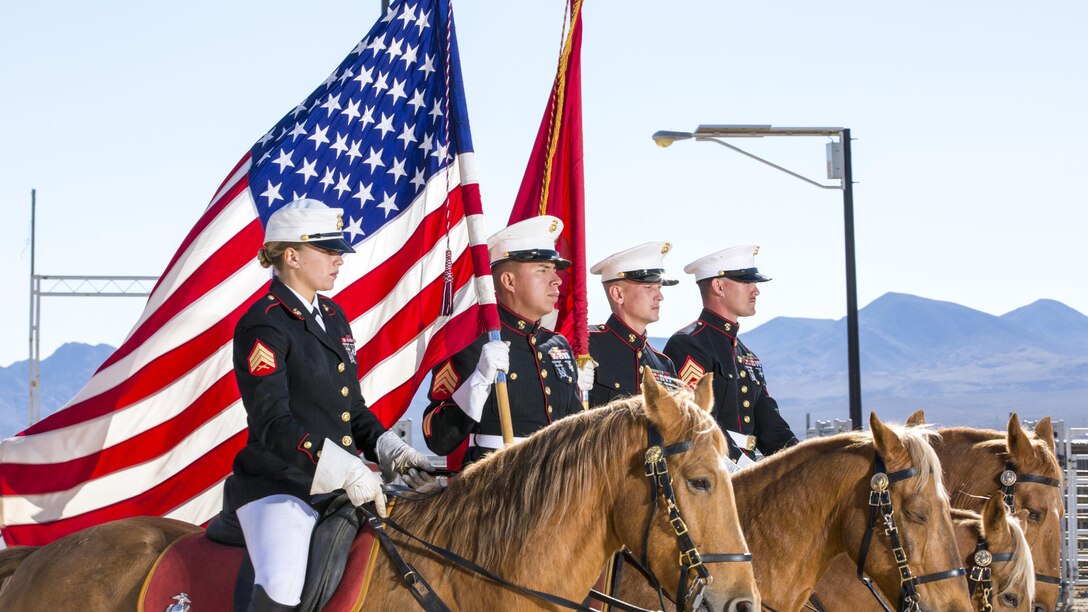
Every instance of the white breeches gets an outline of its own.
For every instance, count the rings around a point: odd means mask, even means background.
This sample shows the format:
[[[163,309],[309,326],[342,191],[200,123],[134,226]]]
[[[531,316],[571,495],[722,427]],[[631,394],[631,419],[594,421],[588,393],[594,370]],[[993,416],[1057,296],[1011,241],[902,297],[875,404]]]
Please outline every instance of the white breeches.
[[[318,513],[306,503],[292,495],[280,494],[259,499],[237,508],[237,514],[244,536],[249,555],[254,566],[255,584],[262,586],[267,594],[276,602],[287,605],[296,605],[300,603],[304,583],[312,533],[318,519]]]

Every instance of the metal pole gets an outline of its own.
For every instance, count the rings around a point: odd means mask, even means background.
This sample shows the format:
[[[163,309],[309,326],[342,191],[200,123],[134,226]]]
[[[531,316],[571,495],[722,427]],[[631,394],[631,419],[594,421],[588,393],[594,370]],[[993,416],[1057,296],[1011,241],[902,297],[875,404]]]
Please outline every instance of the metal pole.
[[[31,425],[37,421],[39,393],[38,317],[40,302],[38,294],[37,280],[35,274],[35,234],[36,212],[36,189],[32,189],[31,196],[30,258],[30,324],[28,370],[28,420]]]
[[[841,138],[843,146],[844,164],[843,192],[844,196],[844,220],[846,275],[847,309],[849,407],[849,413],[853,429],[858,430],[862,429],[859,334],[856,277],[853,208],[851,146],[850,129],[843,129]]]

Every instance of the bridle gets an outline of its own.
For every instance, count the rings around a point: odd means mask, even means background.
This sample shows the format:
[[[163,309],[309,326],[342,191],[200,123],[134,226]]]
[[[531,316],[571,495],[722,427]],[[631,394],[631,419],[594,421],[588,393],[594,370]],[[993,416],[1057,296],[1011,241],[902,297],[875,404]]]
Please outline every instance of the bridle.
[[[1010,512],[1014,512],[1015,498],[1015,486],[1017,482],[1029,482],[1061,489],[1061,484],[1059,480],[1035,474],[1018,474],[1012,462],[1007,460],[1005,470],[999,474],[998,479],[1005,503]],[[1060,577],[1035,573],[1036,581],[1058,585],[1063,585]]]
[[[898,482],[916,476],[919,472],[913,467],[888,474],[880,453],[876,453],[873,464],[873,473],[870,479],[870,493],[869,498],[870,516],[862,542],[857,563],[858,580],[862,581],[886,612],[891,612],[873,587],[871,579],[864,575],[864,567],[873,534],[879,519],[884,523],[884,533],[888,536],[895,562],[899,571],[901,587],[898,600],[898,609],[902,612],[920,612],[920,601],[916,587],[922,584],[966,575],[966,569],[961,567],[917,577],[913,575],[894,520],[894,513],[888,488],[891,483]]]
[[[992,590],[992,563],[1007,562],[1012,559],[1012,552],[1000,553],[991,553],[988,549],[988,543],[983,536],[979,535],[977,541],[976,548],[972,559],[974,564],[971,568],[968,577],[970,593],[973,597],[977,589],[981,588],[981,592],[983,601],[981,609],[984,612],[991,612],[993,595]]]
[[[650,570],[647,558],[648,540],[657,510],[659,498],[664,499],[667,519],[673,530],[678,545],[680,573],[675,602],[678,610],[684,610],[686,601],[691,600],[691,609],[696,609],[701,604],[705,588],[714,580],[704,564],[724,562],[752,562],[752,553],[701,554],[693,543],[678,506],[666,458],[692,449],[693,441],[689,440],[665,446],[662,435],[651,421],[648,425],[648,447],[644,455],[645,474],[652,484],[651,496],[653,505],[643,534],[640,564],[658,593],[663,609],[665,608],[663,590],[655,574]],[[688,588],[689,576],[693,571],[695,576]]]
[[[694,443],[690,440],[665,446],[661,434],[651,421],[648,425],[648,447],[644,454],[645,473],[653,485],[652,498],[653,505],[643,538],[640,568],[657,590],[664,610],[664,593],[656,576],[647,567],[647,542],[657,510],[659,496],[665,500],[668,520],[673,529],[679,549],[679,563],[681,568],[676,602],[677,610],[683,610],[686,601],[691,600],[693,610],[701,605],[704,589],[714,581],[704,564],[720,562],[752,562],[752,553],[701,554],[688,535],[688,530],[679,510],[665,458],[691,450]],[[418,543],[449,562],[528,596],[562,607],[583,612],[592,612],[591,608],[579,603],[512,583],[477,564],[452,552],[421,539],[389,518],[381,517],[365,506],[358,509],[372,528],[389,555],[396,571],[422,608],[429,612],[450,612],[448,608],[426,581],[400,554],[395,544],[383,528],[388,526]],[[590,597],[608,604],[614,608],[632,612],[649,612],[591,588]],[[388,494],[405,499],[424,499],[445,490],[421,497],[405,487],[389,487],[383,487]],[[697,575],[687,587],[688,577],[693,570]]]

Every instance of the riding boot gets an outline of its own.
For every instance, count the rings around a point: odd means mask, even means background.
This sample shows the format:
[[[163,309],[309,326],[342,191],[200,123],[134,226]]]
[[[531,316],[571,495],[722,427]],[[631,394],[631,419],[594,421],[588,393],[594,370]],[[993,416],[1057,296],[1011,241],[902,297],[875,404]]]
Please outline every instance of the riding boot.
[[[254,585],[247,612],[291,612],[295,610],[296,606],[282,604],[271,599],[261,585]]]

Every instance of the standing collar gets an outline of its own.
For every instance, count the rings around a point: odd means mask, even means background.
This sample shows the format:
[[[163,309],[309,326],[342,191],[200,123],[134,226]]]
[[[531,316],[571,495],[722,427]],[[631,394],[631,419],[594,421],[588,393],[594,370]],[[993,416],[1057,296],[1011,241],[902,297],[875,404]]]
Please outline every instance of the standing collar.
[[[627,325],[617,315],[612,314],[606,322],[607,327],[624,342],[636,349],[640,349],[644,347],[646,343],[646,336],[636,332]]]
[[[530,321],[522,317],[508,308],[500,302],[498,302],[498,311],[500,316],[500,320],[504,326],[521,335],[530,335],[534,334],[539,330],[540,321]]]
[[[308,308],[305,302],[298,293],[285,284],[282,280],[277,277],[273,276],[272,282],[269,291],[291,312],[299,319],[305,318],[302,308]]]
[[[723,317],[704,307],[700,315],[699,319],[709,326],[718,330],[734,340],[739,331],[739,324]]]
[[[314,312],[318,308],[319,302],[318,303],[319,295],[315,292],[313,301],[308,304],[301,295],[295,290],[291,287],[284,284],[285,287],[297,298],[300,303],[309,307],[310,312]]]

